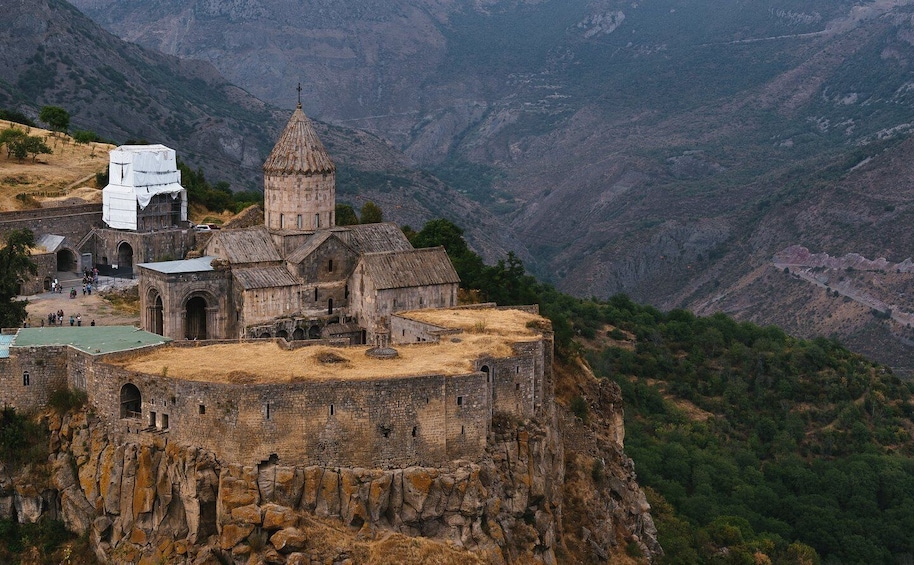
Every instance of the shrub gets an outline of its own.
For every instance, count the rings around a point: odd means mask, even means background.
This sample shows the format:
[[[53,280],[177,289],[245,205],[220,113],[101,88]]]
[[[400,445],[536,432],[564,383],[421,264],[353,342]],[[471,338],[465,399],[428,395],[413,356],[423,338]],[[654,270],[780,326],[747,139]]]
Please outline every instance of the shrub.
[[[65,388],[61,388],[51,392],[49,399],[49,404],[52,409],[61,414],[65,413],[72,410],[78,409],[85,405],[87,398],[86,392],[79,390],[73,390]]]
[[[5,407],[0,412],[0,461],[15,469],[27,464],[33,463],[38,464],[46,461],[48,456],[47,432],[44,427],[32,421],[11,407]]]
[[[76,143],[85,143],[96,142],[100,141],[100,138],[95,132],[86,130],[74,130],[72,137]]]
[[[574,415],[586,423],[588,420],[588,406],[586,400],[580,396],[574,396],[571,400],[569,408]]]

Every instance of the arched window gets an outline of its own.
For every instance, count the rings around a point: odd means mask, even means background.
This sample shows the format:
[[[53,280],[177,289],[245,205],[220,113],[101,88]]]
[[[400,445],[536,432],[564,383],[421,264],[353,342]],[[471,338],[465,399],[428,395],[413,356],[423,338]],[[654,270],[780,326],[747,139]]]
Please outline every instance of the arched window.
[[[24,371],[23,374],[23,386],[30,386],[30,374],[28,371]]]

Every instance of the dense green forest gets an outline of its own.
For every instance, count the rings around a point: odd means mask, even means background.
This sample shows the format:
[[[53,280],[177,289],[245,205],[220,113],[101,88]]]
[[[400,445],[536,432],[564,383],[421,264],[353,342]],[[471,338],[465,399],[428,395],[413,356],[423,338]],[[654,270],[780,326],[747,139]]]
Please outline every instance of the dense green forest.
[[[522,263],[514,255],[488,267],[466,246],[459,228],[447,220],[433,220],[419,232],[406,230],[415,246],[445,245],[466,288],[475,289],[480,300],[492,300],[504,305],[537,303],[554,324],[559,358],[584,354],[598,377],[612,379],[622,388],[626,417],[626,453],[634,460],[640,484],[647,490],[664,550],[663,563],[906,563],[914,560],[914,447],[911,441],[914,383],[900,381],[888,368],[871,362],[829,339],[799,340],[776,328],[740,323],[723,314],[702,318],[680,309],[664,313],[619,295],[605,301],[569,297],[525,274]],[[586,349],[575,340],[609,344],[601,349]],[[575,409],[586,416],[586,402]]]

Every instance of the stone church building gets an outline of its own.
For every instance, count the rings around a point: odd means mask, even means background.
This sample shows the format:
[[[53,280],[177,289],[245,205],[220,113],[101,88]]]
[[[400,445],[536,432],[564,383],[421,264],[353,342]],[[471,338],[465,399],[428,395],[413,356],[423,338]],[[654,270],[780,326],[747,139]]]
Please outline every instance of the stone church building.
[[[388,223],[335,227],[335,166],[299,104],[264,165],[265,225],[250,228],[218,230],[202,248],[200,257],[137,264],[143,329],[174,339],[235,339],[247,337],[283,337],[289,340],[314,339],[341,339],[353,343],[387,344],[390,316],[397,311],[456,306],[459,278],[443,248],[414,249],[396,225]],[[180,215],[177,198],[164,190],[160,200]]]

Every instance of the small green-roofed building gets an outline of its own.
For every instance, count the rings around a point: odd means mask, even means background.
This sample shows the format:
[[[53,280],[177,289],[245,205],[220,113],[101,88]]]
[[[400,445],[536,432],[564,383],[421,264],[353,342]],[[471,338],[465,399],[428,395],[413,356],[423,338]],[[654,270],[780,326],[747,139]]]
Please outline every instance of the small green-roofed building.
[[[130,326],[85,326],[81,327],[66,327],[24,328],[19,330],[9,348],[16,348],[69,345],[88,354],[97,355],[105,354],[167,343],[171,339]]]

